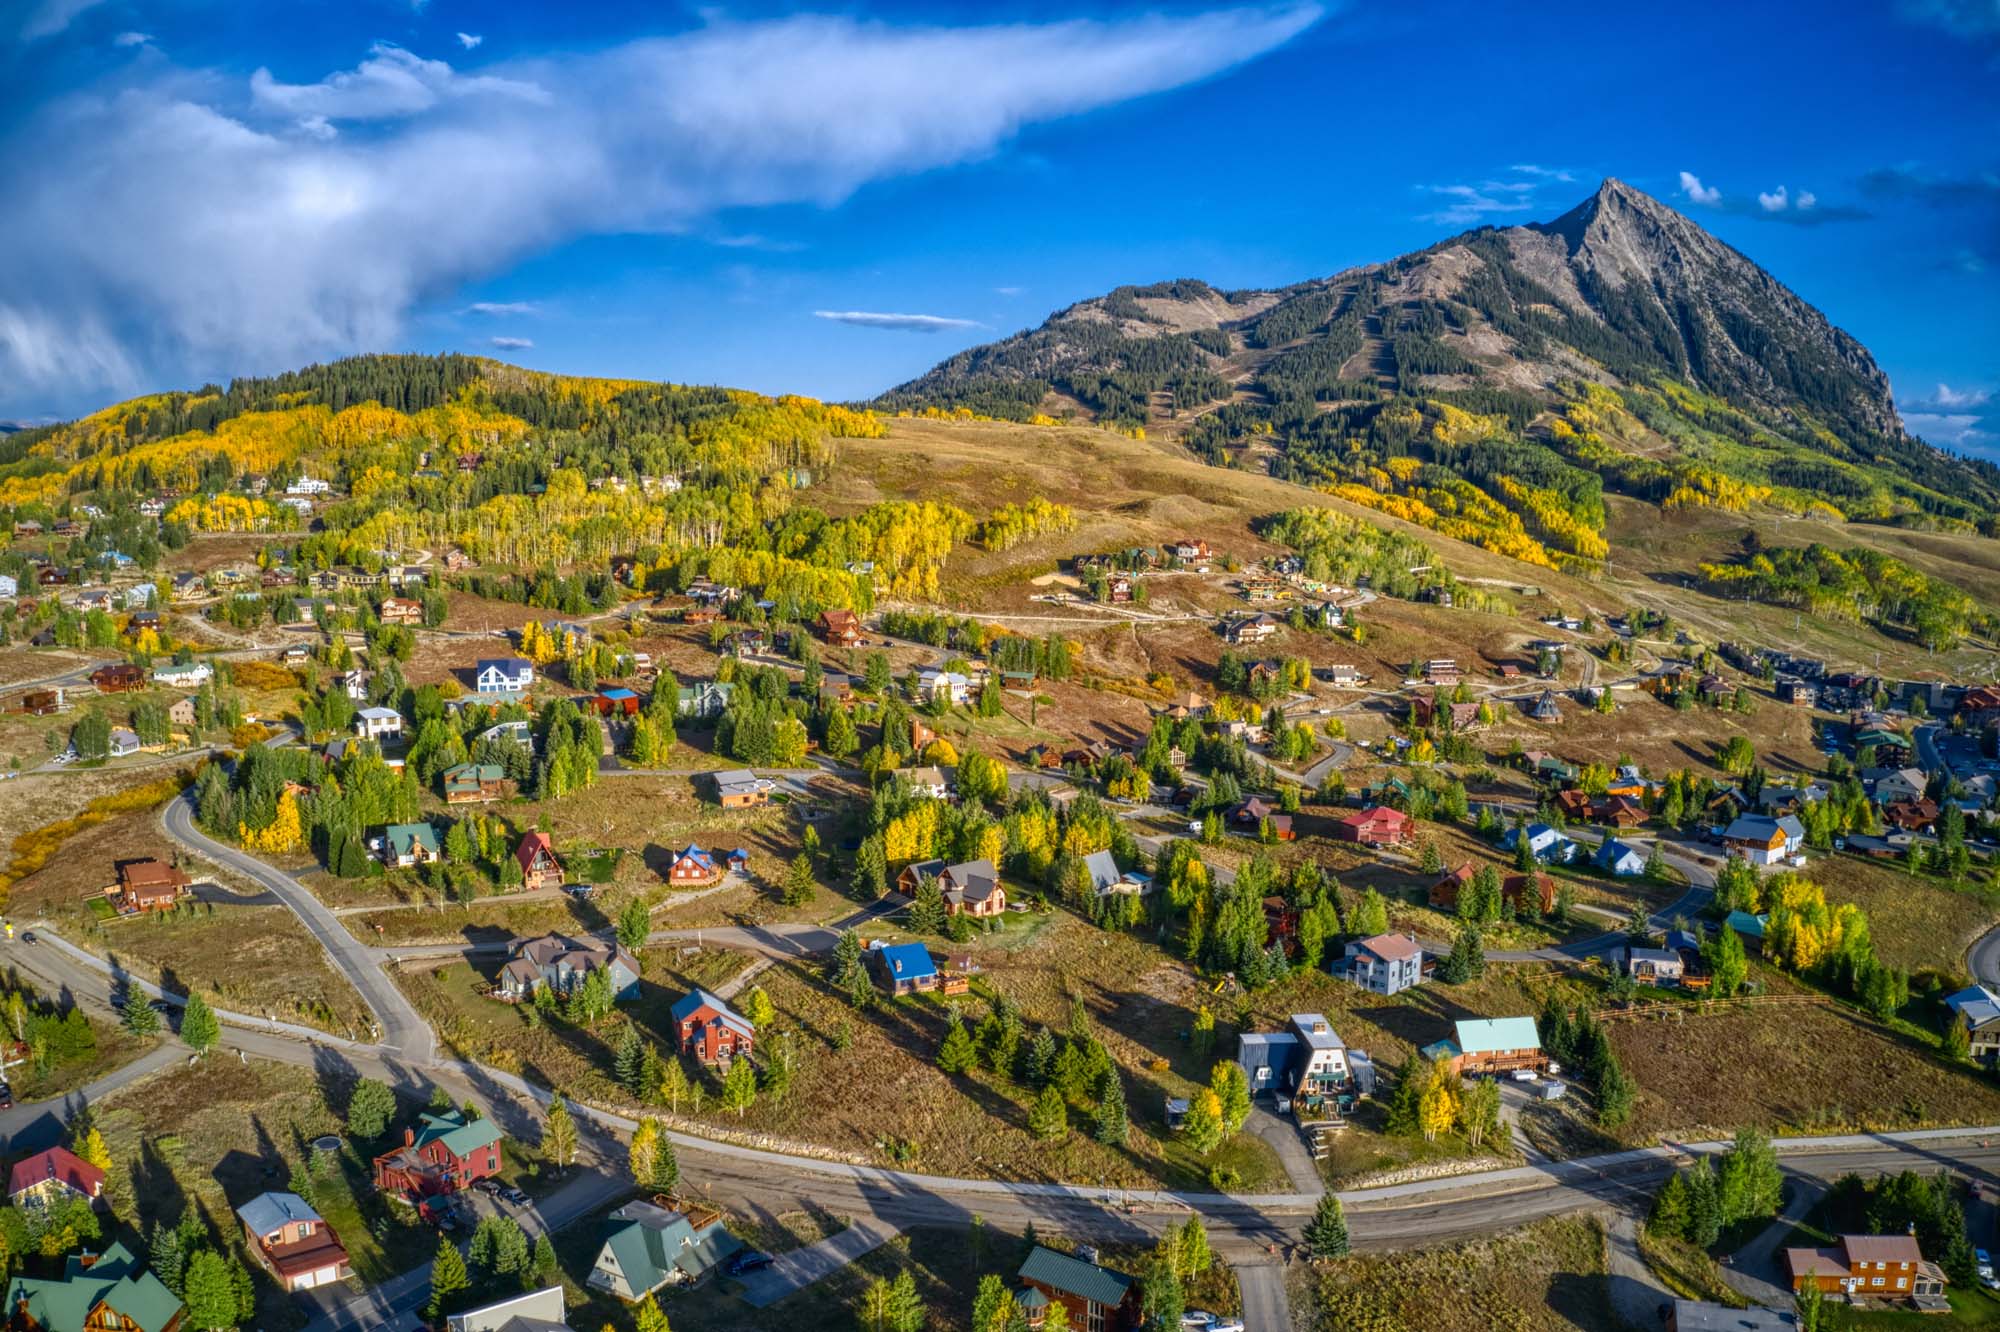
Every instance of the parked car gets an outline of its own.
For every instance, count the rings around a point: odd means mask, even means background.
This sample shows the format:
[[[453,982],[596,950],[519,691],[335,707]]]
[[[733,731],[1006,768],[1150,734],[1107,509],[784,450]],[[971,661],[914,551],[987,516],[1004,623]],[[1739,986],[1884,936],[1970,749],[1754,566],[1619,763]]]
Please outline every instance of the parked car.
[[[772,1265],[774,1260],[771,1255],[755,1250],[744,1250],[734,1255],[727,1263],[727,1275],[736,1276],[763,1269]]]
[[[1530,1083],[1537,1081],[1537,1075],[1533,1069],[1516,1069],[1511,1072],[1512,1081]]]
[[[1225,1316],[1215,1318],[1209,1325],[1206,1332],[1245,1332],[1245,1325],[1240,1318]]]
[[[1201,1310],[1188,1310],[1181,1315],[1180,1326],[1183,1332],[1208,1332],[1215,1320],[1215,1315]]]
[[[519,1188],[512,1186],[503,1186],[499,1191],[499,1196],[503,1202],[513,1206],[527,1206],[530,1202],[529,1196]]]
[[[500,1182],[491,1178],[481,1178],[473,1183],[472,1187],[479,1192],[491,1196],[498,1196],[501,1190]]]

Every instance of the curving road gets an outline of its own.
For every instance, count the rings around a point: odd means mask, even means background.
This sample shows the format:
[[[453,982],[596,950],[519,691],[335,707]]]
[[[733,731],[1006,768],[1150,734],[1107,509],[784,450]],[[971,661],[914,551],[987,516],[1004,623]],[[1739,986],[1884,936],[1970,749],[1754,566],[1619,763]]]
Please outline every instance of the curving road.
[[[247,877],[275,895],[294,914],[318,942],[335,968],[345,976],[375,1017],[379,1040],[383,1046],[416,1065],[427,1065],[436,1058],[436,1034],[394,982],[382,971],[374,951],[351,934],[315,895],[291,875],[206,835],[195,826],[192,791],[168,803],[162,810],[161,823],[168,836],[196,854]]]

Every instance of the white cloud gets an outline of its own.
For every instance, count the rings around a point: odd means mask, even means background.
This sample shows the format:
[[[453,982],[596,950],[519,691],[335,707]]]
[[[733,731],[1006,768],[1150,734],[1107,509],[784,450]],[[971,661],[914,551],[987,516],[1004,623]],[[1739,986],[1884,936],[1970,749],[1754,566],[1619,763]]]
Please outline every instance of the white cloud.
[[[127,48],[145,45],[152,41],[151,34],[137,31],[126,31],[118,34],[112,39],[113,45],[120,48]]]
[[[535,344],[531,339],[514,336],[494,336],[489,339],[489,344],[495,348],[508,350],[531,349]]]
[[[1818,201],[1816,195],[1810,191],[1801,190],[1796,199],[1795,207],[1800,210],[1809,210],[1815,207]]]
[[[1688,171],[1680,171],[1679,176],[1681,191],[1691,202],[1706,206],[1715,206],[1721,202],[1722,196],[1719,188],[1706,187],[1698,177]]]
[[[1983,389],[1954,390],[1948,384],[1939,382],[1929,404],[1946,411],[1985,406],[1991,399],[1991,391]]]
[[[1567,183],[1575,181],[1574,172],[1569,168],[1552,167],[1529,163],[1513,164],[1509,169],[1515,173],[1556,182]]]
[[[1901,412],[1906,429],[1930,443],[1962,449],[1990,438],[1988,431],[1982,429],[1983,418],[1975,414],[1914,412]]]
[[[477,48],[484,40],[483,35],[460,31],[456,33],[456,38],[463,49],[470,51]]]
[[[1421,186],[1426,192],[1440,196],[1450,201],[1443,209],[1419,216],[1421,220],[1449,225],[1473,225],[1494,214],[1523,212],[1533,207],[1532,195],[1536,187],[1528,182],[1483,181],[1475,184]]]
[[[994,288],[996,294],[1010,298],[1020,295],[1024,289],[1019,286],[999,286]]]
[[[32,41],[57,35],[65,31],[78,16],[102,3],[104,0],[43,0],[31,10],[17,32],[22,41]]]
[[[389,43],[376,43],[369,58],[352,71],[336,72],[317,83],[300,85],[281,83],[264,67],[253,73],[250,84],[253,101],[261,111],[329,121],[407,118],[429,111],[448,99],[486,96],[544,104],[550,101],[549,93],[534,83],[499,77],[461,75],[444,61],[425,59]]]
[[[538,312],[539,306],[533,302],[474,302],[466,307],[466,313],[492,317],[512,317],[530,315]]]
[[[1772,192],[1760,192],[1757,196],[1758,205],[1766,212],[1783,212],[1790,204],[1786,187],[1781,184]]]
[[[692,231],[721,210],[784,204],[835,205],[869,182],[977,160],[993,153],[1022,127],[1198,82],[1283,44],[1319,17],[1305,7],[961,28],[913,28],[832,16],[713,24],[683,35],[465,72],[389,45],[375,48],[358,68],[299,85],[259,70],[247,106],[220,75],[165,71],[47,104],[0,143],[0,178],[10,181],[9,207],[0,213],[0,252],[10,257],[0,295],[0,385],[70,395],[219,373],[266,371],[352,350],[395,345],[411,307],[585,234]],[[350,121],[373,122],[363,133],[324,135]]]
[[[930,333],[981,327],[977,321],[932,315],[877,312],[820,310],[812,312],[816,318],[869,328]]]

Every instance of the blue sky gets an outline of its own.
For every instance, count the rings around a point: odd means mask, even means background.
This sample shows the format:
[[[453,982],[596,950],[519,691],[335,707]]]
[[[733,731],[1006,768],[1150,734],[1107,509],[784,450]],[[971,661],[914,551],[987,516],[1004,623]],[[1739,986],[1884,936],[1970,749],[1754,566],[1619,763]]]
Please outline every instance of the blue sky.
[[[362,350],[475,350],[541,368],[860,398],[1115,284],[1194,276],[1224,287],[1284,284],[1415,249],[1470,226],[1553,218],[1613,174],[1681,208],[1764,266],[1868,345],[1889,373],[1914,429],[1939,443],[2000,456],[2000,12],[1994,0],[1686,6],[1665,24],[1629,5],[1380,3],[1262,8],[852,4],[836,9],[427,0],[22,0],[1,12],[0,165],[10,198],[1,213],[0,415],[34,421],[126,396]]]

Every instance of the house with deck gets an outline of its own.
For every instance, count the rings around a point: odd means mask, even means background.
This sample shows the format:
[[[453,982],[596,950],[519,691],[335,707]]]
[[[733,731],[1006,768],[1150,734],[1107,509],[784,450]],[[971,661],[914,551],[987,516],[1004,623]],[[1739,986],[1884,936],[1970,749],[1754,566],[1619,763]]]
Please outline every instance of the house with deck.
[[[385,829],[381,841],[381,853],[384,863],[392,867],[407,868],[442,860],[441,843],[435,826],[427,822],[388,825]]]
[[[1541,1048],[1537,1026],[1533,1017],[1520,1016],[1492,1019],[1472,1019],[1455,1021],[1453,1035],[1424,1048],[1421,1052],[1426,1058],[1443,1059],[1460,1077],[1508,1073],[1521,1068],[1543,1073],[1549,1066],[1549,1060]]]
[[[1840,1235],[1829,1248],[1788,1248],[1783,1251],[1783,1265],[1794,1291],[1802,1290],[1809,1282],[1825,1294],[1919,1303],[1935,1300],[1943,1313],[1950,1310],[1943,1300],[1946,1281],[1940,1268],[1924,1260],[1915,1235]]]
[[[448,804],[489,803],[505,797],[508,785],[504,769],[498,764],[469,762],[450,766],[440,774],[441,793]]]
[[[939,973],[927,947],[919,943],[888,944],[877,940],[870,945],[870,960],[877,977],[891,995],[931,991],[939,986]]]
[[[1797,817],[1788,815],[1777,817],[1747,813],[1738,816],[1723,830],[1722,839],[1727,854],[1757,865],[1774,865],[1803,854],[1805,847],[1805,829]]]
[[[665,1287],[694,1286],[726,1259],[744,1248],[744,1243],[725,1228],[720,1213],[711,1208],[687,1206],[687,1210],[653,1201],[635,1200],[620,1207],[608,1217],[609,1229],[585,1284],[632,1304]]]
[[[1336,820],[1331,829],[1332,838],[1374,847],[1402,845],[1410,835],[1411,819],[1406,813],[1388,806],[1378,806],[1371,809],[1356,811]]]
[[[565,880],[565,869],[554,852],[551,834],[537,830],[524,834],[515,851],[515,858],[522,871],[525,887],[530,891],[546,888],[560,888]]]
[[[614,999],[621,1001],[636,999],[640,992],[641,964],[620,945],[552,933],[532,939],[516,939],[491,991],[493,996],[510,1002],[527,1000],[544,987],[560,997],[570,995],[592,972],[605,971]]]
[[[519,657],[480,659],[475,666],[474,682],[476,691],[481,694],[522,694],[528,691],[534,680],[534,665],[529,660]]]
[[[421,1113],[417,1126],[406,1127],[402,1144],[374,1158],[375,1188],[383,1196],[417,1204],[429,1198],[453,1194],[499,1172],[502,1162],[501,1146],[505,1136],[493,1119],[482,1117],[468,1119],[462,1110]]]
[[[1334,964],[1334,972],[1371,993],[1389,996],[1423,983],[1423,947],[1413,934],[1385,933],[1346,943],[1343,958]]]

